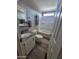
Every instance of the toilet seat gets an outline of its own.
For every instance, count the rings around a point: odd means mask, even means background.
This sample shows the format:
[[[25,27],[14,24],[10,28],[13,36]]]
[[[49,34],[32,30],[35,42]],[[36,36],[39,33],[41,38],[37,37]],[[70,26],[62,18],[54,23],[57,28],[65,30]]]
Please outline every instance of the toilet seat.
[[[35,37],[39,39],[43,38],[43,36],[39,34],[35,35]]]

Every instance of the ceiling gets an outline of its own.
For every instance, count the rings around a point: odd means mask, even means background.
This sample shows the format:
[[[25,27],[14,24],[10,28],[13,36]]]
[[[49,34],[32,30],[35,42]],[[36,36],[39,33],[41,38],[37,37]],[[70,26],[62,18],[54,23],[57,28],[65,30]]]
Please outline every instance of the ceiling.
[[[51,11],[56,9],[57,4],[57,0],[21,0],[23,3],[29,6],[34,9],[41,11],[39,12]]]
[[[57,4],[56,0],[34,0],[34,1],[38,7],[40,11],[50,11],[55,9]]]

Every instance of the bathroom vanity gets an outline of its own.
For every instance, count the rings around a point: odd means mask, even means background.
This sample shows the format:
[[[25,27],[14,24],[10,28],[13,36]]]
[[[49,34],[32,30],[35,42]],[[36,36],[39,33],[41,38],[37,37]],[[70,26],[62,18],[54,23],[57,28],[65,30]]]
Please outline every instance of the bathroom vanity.
[[[23,56],[27,56],[34,47],[35,45],[35,38],[36,32],[32,32],[33,30],[31,26],[30,28],[26,22],[25,24],[25,22],[21,24],[18,19],[18,29],[19,41],[21,42],[19,42],[21,49],[22,52],[21,52]]]
[[[27,55],[28,55],[33,48],[34,48],[35,44],[35,33],[26,33],[24,39],[22,36],[22,43],[21,41],[22,50],[24,50],[26,56]]]

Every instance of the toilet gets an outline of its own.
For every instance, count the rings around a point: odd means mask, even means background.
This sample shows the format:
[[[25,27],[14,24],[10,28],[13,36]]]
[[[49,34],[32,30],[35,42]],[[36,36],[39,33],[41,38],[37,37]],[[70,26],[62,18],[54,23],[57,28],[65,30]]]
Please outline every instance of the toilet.
[[[37,34],[36,36],[35,34],[36,42],[37,43],[41,43],[41,39],[43,39],[43,36],[39,34]]]

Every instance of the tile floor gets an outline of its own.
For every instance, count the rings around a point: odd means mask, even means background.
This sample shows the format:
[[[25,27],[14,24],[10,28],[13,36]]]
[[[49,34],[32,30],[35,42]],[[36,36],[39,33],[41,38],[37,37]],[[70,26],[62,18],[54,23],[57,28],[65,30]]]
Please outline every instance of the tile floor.
[[[45,57],[47,50],[48,44],[48,40],[44,39],[41,39],[41,43],[40,44],[36,44],[35,48],[30,52],[27,58],[28,59],[45,59]]]

